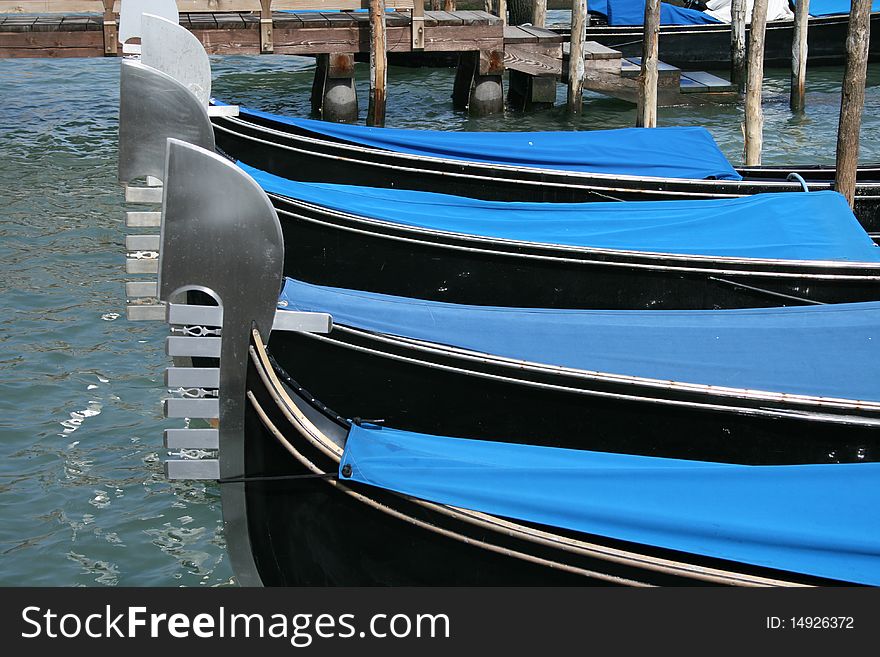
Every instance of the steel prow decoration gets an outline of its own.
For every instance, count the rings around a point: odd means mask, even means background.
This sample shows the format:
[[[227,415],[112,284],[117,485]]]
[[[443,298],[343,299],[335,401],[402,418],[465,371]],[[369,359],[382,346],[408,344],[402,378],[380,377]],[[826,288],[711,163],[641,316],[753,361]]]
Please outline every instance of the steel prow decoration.
[[[172,334],[166,341],[168,355],[219,360],[219,367],[169,368],[165,379],[169,387],[182,389],[184,397],[165,400],[166,417],[217,419],[217,429],[182,429],[166,432],[165,443],[171,448],[218,449],[218,458],[170,460],[165,464],[168,478],[219,479],[229,555],[243,585],[260,583],[246,539],[244,428],[247,361],[250,332],[255,329],[265,341],[275,325],[282,330],[330,331],[332,321],[329,315],[275,310],[283,280],[284,247],[280,223],[269,199],[256,182],[232,163],[209,150],[175,139],[168,139],[158,272],[158,296],[165,303]],[[190,292],[202,293],[215,301],[217,306],[186,304]]]

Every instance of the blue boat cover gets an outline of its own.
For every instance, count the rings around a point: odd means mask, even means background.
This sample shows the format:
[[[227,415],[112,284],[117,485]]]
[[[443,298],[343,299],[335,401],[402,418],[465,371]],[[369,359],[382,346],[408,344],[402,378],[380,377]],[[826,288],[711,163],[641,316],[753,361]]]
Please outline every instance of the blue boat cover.
[[[877,528],[880,505],[880,463],[762,466],[732,465],[431,436],[385,428],[355,427],[351,429],[340,466],[340,479],[349,479],[414,497],[509,518],[626,541],[793,572],[880,586],[880,533]],[[351,477],[342,476],[342,465],[351,465]]]
[[[607,19],[609,9],[608,8],[608,0],[596,0],[594,1],[588,1],[588,12],[598,14],[606,17]]]
[[[608,19],[608,24],[614,26],[632,26],[643,25],[644,20],[645,0],[607,0],[606,14]],[[701,11],[677,6],[661,2],[660,13],[660,25],[683,25],[719,23],[717,19]]]
[[[861,227],[843,196],[833,191],[765,194],[736,198],[686,201],[566,203],[532,203],[477,200],[436,193],[291,181],[239,163],[267,192],[356,215],[404,225],[456,233],[551,244],[665,253],[756,258],[880,262],[880,250]]]
[[[268,119],[332,138],[369,147],[423,156],[537,168],[620,175],[699,179],[714,178],[728,180],[741,180],[740,176],[727,160],[708,131],[701,127],[634,128],[588,131],[513,132],[457,132],[366,127],[282,116],[240,107],[240,114]]]
[[[586,370],[690,383],[880,402],[880,302],[765,309],[670,311],[524,309],[474,306],[411,299],[366,292],[318,286],[286,279],[279,303],[281,308],[330,313],[337,324],[453,346],[514,359]]]
[[[823,16],[849,14],[851,10],[851,4],[850,0],[810,0],[809,13],[812,16]],[[880,12],[880,0],[873,0],[871,10],[872,13]]]

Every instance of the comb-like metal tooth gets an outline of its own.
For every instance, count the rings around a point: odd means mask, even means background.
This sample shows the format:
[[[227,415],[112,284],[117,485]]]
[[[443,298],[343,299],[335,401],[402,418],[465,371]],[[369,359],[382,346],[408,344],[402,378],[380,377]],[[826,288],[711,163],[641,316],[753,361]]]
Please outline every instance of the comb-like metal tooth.
[[[332,327],[332,316],[326,313],[292,311],[280,310],[276,310],[273,326],[273,330],[286,331],[298,331],[314,333],[329,333]]]
[[[130,304],[126,306],[126,316],[129,321],[164,321],[166,310],[164,304]]]
[[[220,471],[219,460],[215,459],[185,459],[183,460],[169,460],[165,462],[165,469],[166,477],[170,480],[215,480],[220,479]]]
[[[215,398],[198,399],[184,398],[171,398],[163,400],[165,418],[191,418],[214,419],[219,418],[219,400]]]
[[[125,239],[125,248],[129,251],[154,251],[158,252],[160,248],[160,235],[127,235]]]
[[[217,337],[194,337],[170,336],[166,338],[166,354],[170,356],[219,358],[221,351],[221,338]]]
[[[178,325],[196,325],[216,327],[222,326],[222,319],[223,309],[219,306],[204,306],[181,304],[168,304],[168,323]]]
[[[126,225],[129,227],[158,227],[161,225],[162,213],[159,211],[128,211],[126,214]]]
[[[190,388],[194,387],[207,388],[219,388],[219,381],[220,379],[219,368],[177,367],[171,367],[166,369],[165,374],[165,385],[169,388]]]
[[[158,258],[126,258],[126,273],[131,274],[158,274]]]
[[[130,299],[143,298],[145,297],[154,298],[158,296],[158,282],[144,281],[125,282],[125,289],[126,297]]]
[[[164,444],[166,448],[173,449],[218,449],[219,445],[219,431],[216,429],[205,428],[201,429],[166,429],[164,433]]]
[[[138,186],[131,186],[125,185],[125,201],[129,203],[162,203],[163,186],[152,186],[148,187]]]
[[[217,106],[211,105],[207,107],[207,112],[209,117],[235,117],[239,116],[239,106],[229,105]]]

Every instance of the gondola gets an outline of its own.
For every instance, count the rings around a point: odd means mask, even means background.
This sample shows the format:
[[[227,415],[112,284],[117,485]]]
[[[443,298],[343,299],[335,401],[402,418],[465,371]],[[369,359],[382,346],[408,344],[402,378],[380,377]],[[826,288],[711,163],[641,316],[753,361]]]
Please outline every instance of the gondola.
[[[674,8],[677,13],[687,12],[691,15],[677,17],[676,24],[661,24],[658,56],[661,61],[679,67],[691,67],[698,66],[702,69],[727,69],[730,64],[731,27],[729,23],[717,22],[706,19],[694,22],[702,12]],[[641,21],[644,3],[630,0],[611,0],[608,4],[623,4],[628,16],[638,16],[633,25],[612,24],[601,2],[590,8],[591,22],[587,30],[587,38],[619,51],[626,57],[641,57],[643,30]],[[811,16],[808,22],[808,55],[810,65],[839,65],[845,62],[845,46],[848,30],[848,13],[816,15],[832,9],[822,9],[824,3],[816,2],[816,7],[811,3]],[[767,23],[765,35],[765,66],[787,67],[791,64],[793,20],[772,20]],[[880,58],[880,38],[876,35],[880,27],[880,13],[874,12],[870,16],[871,36],[869,47],[869,59],[873,61]],[[845,4],[844,12],[849,12],[849,3],[834,2],[838,5]],[[632,10],[631,6],[637,5],[641,12]],[[562,28],[559,32],[567,34],[569,30]]]
[[[708,584],[759,585],[880,584],[880,547],[870,519],[876,509],[877,361],[873,337],[880,318],[880,304],[715,312],[644,313],[483,309],[334,290],[287,281],[276,312],[272,295],[280,283],[283,244],[277,217],[257,186],[230,163],[205,150],[171,140],[166,178],[160,293],[169,303],[168,322],[179,327],[202,321],[222,328],[219,383],[219,468],[227,542],[237,573],[244,583],[273,585]],[[566,325],[605,359],[622,357],[627,344],[657,359],[633,359],[650,368],[695,366],[706,373],[745,371],[737,386],[712,386],[585,372],[563,365],[545,366],[477,351],[481,344],[519,343],[514,349],[555,349],[564,354],[571,347],[548,333]],[[319,321],[327,341],[349,343],[337,351],[306,340],[306,319],[333,312],[333,328]],[[223,310],[200,314],[204,306],[174,304],[190,288],[211,294]],[[652,328],[658,321],[679,334],[679,354]],[[425,419],[407,414],[415,395],[434,404]],[[631,405],[605,426],[597,405]],[[761,391],[740,387],[761,372],[769,377]],[[601,402],[566,403],[590,387]],[[444,415],[445,432],[414,429]],[[750,340],[755,353],[727,348],[738,338]],[[197,473],[201,458],[168,463]],[[371,374],[357,354],[372,358],[384,350]],[[205,354],[204,338],[190,336],[195,351]],[[416,374],[404,377],[392,353]],[[579,425],[557,432],[576,412]],[[444,342],[430,342],[432,329],[442,332]],[[605,326],[600,333],[581,331],[589,324]],[[190,378],[204,377],[210,370],[194,369]],[[519,386],[531,388],[526,398],[517,395]]]
[[[280,218],[286,246],[285,274],[303,281],[410,297],[485,305],[572,308],[666,309],[757,307],[880,300],[880,253],[853,216],[843,197],[834,192],[756,195],[744,198],[633,204],[605,203],[559,204],[511,203],[475,200],[432,193],[294,182],[239,164],[268,192]]]
[[[667,128],[646,136],[646,130],[632,129],[566,133],[462,133],[370,128],[291,118],[241,107],[238,117],[213,117],[216,146],[227,155],[263,171],[294,180],[429,191],[487,200],[551,202],[677,200],[733,197],[772,192],[802,192],[805,186],[797,180],[785,180],[790,172],[802,177],[812,192],[833,189],[834,168],[817,166],[733,169],[703,128]],[[859,169],[854,212],[871,237],[880,237],[880,178],[876,164]],[[681,167],[683,159],[690,159],[693,164]],[[584,163],[589,151],[594,161]]]

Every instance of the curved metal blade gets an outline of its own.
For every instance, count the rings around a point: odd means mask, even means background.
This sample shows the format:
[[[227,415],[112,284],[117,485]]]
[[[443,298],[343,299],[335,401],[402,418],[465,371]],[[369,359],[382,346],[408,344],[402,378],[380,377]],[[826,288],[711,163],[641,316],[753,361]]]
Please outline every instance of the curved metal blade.
[[[283,239],[278,217],[267,196],[255,181],[233,164],[209,150],[173,138],[168,140],[159,271],[159,298],[171,303],[184,291],[195,289],[207,292],[216,298],[222,307],[222,318],[219,383],[219,477],[227,479],[245,475],[244,423],[246,398],[246,377],[251,328],[255,326],[266,340],[272,328],[282,280],[284,253]],[[222,504],[228,553],[241,585],[255,585],[261,583],[250,551],[244,483],[227,482],[222,487]]]
[[[195,95],[204,106],[208,105],[211,89],[211,69],[208,56],[200,41],[190,31],[167,19],[150,13],[144,13],[141,22],[141,62],[169,75],[183,84]]]
[[[120,12],[118,36],[119,42],[123,44],[128,40],[132,38],[142,37],[142,29],[141,16],[146,12],[163,17],[176,23],[180,20],[176,0],[123,0],[120,4]]]
[[[125,184],[148,175],[164,181],[166,142],[167,138],[176,138],[213,151],[215,145],[213,130],[206,109],[196,96],[183,85],[172,77],[140,62],[125,59],[121,65],[119,131],[119,181]]]

